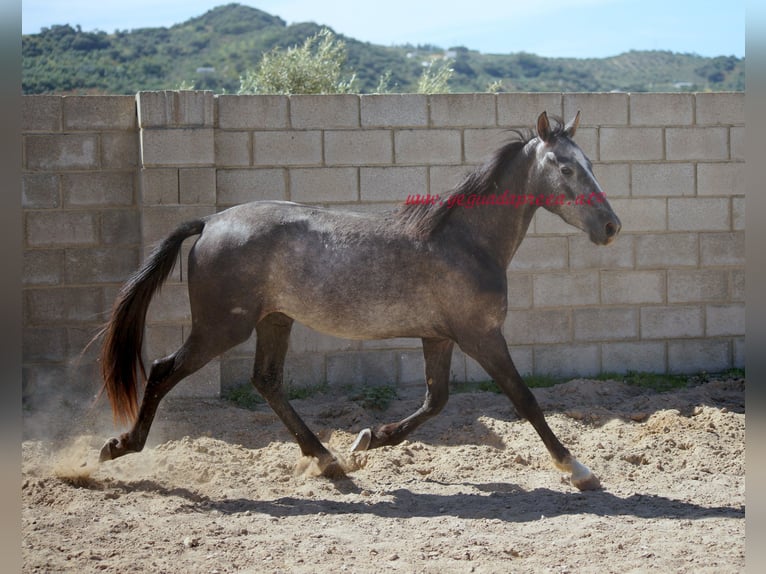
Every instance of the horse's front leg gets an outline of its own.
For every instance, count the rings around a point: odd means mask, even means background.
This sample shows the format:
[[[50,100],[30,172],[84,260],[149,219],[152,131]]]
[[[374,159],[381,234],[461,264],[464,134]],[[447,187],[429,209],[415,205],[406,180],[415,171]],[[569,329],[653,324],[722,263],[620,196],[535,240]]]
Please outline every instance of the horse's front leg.
[[[425,373],[427,388],[424,403],[415,413],[400,421],[383,425],[374,431],[368,428],[360,432],[351,449],[352,451],[361,451],[384,446],[399,444],[414,430],[426,421],[440,412],[446,404],[449,396],[449,373],[454,342],[448,339],[423,339],[423,350],[425,361]]]
[[[534,396],[518,373],[508,351],[507,343],[499,329],[498,329],[484,336],[464,341],[458,341],[461,349],[478,362],[511,400],[519,414],[533,425],[552,457],[555,465],[561,470],[571,474],[570,482],[580,490],[592,490],[601,488],[599,480],[586,466],[579,462],[557,438],[546,422],[542,411]]]

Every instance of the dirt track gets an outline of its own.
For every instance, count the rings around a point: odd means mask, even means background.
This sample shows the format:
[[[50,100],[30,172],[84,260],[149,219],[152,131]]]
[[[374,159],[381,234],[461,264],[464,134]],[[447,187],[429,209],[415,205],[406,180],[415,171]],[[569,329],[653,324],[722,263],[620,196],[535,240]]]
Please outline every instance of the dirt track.
[[[368,452],[348,479],[333,481],[295,472],[300,451],[266,405],[250,412],[219,400],[177,399],[163,403],[146,451],[100,465],[95,462],[102,441],[113,434],[99,414],[77,420],[70,437],[60,431],[67,422],[26,418],[22,481],[24,572],[150,572],[154,573],[305,572],[693,572],[741,572],[744,567],[745,515],[745,381],[736,379],[714,381],[662,395],[616,382],[578,380],[535,392],[553,429],[572,452],[601,478],[604,490],[580,494],[555,470],[531,425],[518,419],[506,398],[489,392],[455,394],[442,414],[417,431],[403,445]],[[344,454],[360,428],[381,422],[390,422],[412,412],[420,401],[420,391],[408,393],[383,412],[366,410],[344,397],[322,396],[292,402],[311,427],[337,452]]]

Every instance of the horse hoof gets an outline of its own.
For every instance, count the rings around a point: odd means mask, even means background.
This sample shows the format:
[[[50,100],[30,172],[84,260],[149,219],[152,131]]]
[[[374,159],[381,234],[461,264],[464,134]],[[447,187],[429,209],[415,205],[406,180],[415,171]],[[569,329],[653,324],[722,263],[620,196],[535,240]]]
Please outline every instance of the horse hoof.
[[[351,447],[351,452],[357,452],[369,450],[368,449],[372,439],[372,430],[368,428],[361,431],[355,440]]]
[[[326,478],[335,480],[340,479],[346,478],[346,473],[341,464],[338,461],[334,460],[322,468],[321,475]]]
[[[601,484],[599,480],[594,473],[588,477],[583,479],[575,479],[573,476],[571,480],[572,485],[579,489],[580,491],[593,490],[599,490],[602,488]]]
[[[103,462],[115,459],[115,450],[119,444],[119,440],[116,438],[111,438],[104,444],[100,451],[99,458],[99,462]]]

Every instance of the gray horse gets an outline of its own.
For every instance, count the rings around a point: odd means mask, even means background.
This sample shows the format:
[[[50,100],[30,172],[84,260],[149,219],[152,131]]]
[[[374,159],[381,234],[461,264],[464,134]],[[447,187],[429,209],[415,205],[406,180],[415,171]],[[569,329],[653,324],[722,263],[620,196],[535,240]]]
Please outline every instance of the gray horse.
[[[348,339],[422,338],[425,361],[426,396],[423,405],[407,419],[361,431],[353,446],[355,452],[400,443],[416,428],[443,409],[447,401],[451,357],[455,343],[482,366],[539,434],[557,467],[571,474],[571,483],[581,490],[599,488],[599,480],[562,445],[548,426],[541,410],[513,364],[502,330],[507,311],[507,268],[525,235],[536,210],[541,206],[588,234],[593,243],[606,246],[616,238],[621,226],[593,175],[591,163],[573,140],[581,114],[566,125],[543,112],[537,120],[536,134],[519,132],[445,197],[407,205],[387,214],[362,214],[280,201],[251,202],[181,225],[160,244],[120,291],[107,326],[100,359],[104,385],[116,420],[133,422],[132,429],[102,446],[101,461],[143,450],[159,402],[176,384],[220,354],[249,338],[254,328],[257,335],[252,383],[294,436],[303,454],[316,458],[320,469],[328,476],[341,473],[340,465],[290,405],[282,389],[283,367],[293,320],[321,332]],[[189,254],[187,275],[193,328],[183,345],[171,355],[154,361],[147,379],[141,354],[145,318],[149,302],[173,268],[184,239],[199,235]],[[137,397],[138,378],[147,381],[139,409]]]

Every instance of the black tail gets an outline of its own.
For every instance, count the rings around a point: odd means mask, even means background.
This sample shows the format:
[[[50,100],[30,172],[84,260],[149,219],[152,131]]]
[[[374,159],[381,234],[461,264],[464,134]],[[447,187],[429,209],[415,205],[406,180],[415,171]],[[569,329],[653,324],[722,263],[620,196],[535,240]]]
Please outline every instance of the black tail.
[[[115,420],[119,422],[134,421],[137,415],[137,388],[139,371],[144,384],[147,378],[142,356],[142,346],[146,314],[153,295],[161,286],[174,268],[183,241],[190,236],[201,234],[205,226],[204,219],[183,223],[156,247],[137,272],[131,276],[121,290],[114,304],[110,319],[102,331],[105,335],[100,356],[103,389],[107,392]]]

